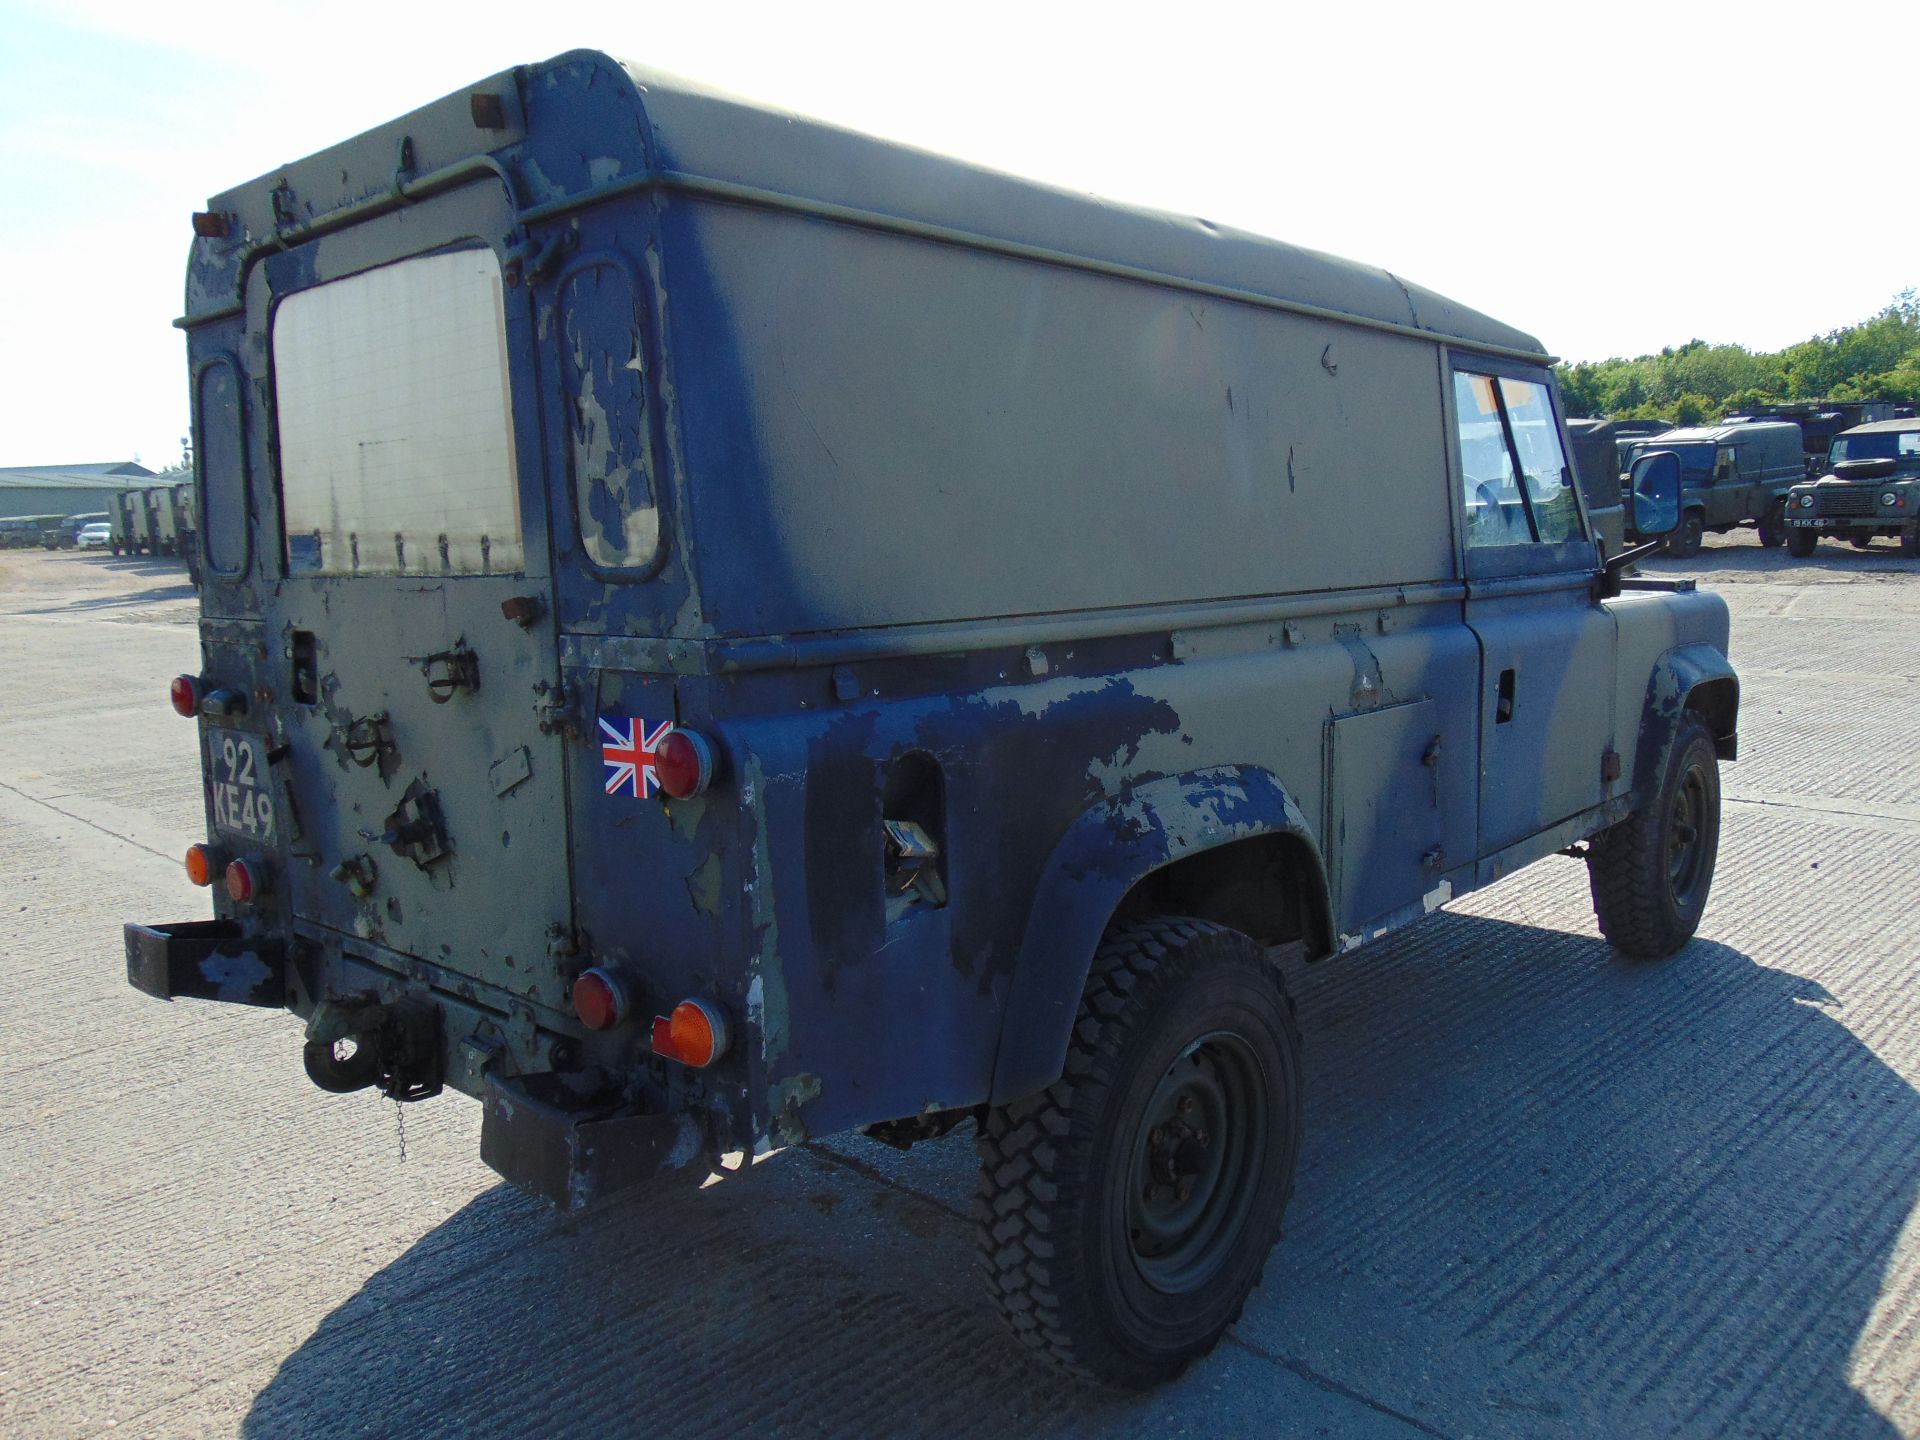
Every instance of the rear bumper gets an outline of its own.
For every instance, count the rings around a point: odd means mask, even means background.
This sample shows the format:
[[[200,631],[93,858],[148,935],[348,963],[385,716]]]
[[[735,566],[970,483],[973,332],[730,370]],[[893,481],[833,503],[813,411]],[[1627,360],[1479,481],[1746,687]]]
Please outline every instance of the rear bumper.
[[[505,1078],[489,1074],[484,1085],[481,1159],[507,1180],[552,1202],[571,1213],[668,1170],[680,1169],[701,1159],[707,1150],[701,1128],[690,1114],[639,1114],[594,1103],[575,1094],[571,1078],[551,1073]]]
[[[161,999],[190,998],[278,1008],[285,1005],[285,946],[280,940],[247,935],[233,921],[211,920],[148,926],[132,923],[124,925],[128,981],[133,988]]]

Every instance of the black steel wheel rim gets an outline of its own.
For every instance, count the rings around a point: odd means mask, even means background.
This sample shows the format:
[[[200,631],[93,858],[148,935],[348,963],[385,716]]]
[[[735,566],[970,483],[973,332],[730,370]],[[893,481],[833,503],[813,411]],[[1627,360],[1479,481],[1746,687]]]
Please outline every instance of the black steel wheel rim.
[[[1264,1073],[1252,1045],[1234,1032],[1215,1031],[1194,1041],[1168,1067],[1145,1106],[1126,1174],[1128,1247],[1135,1269],[1150,1286],[1166,1294],[1187,1294],[1207,1286],[1231,1255],[1254,1202],[1262,1167],[1270,1099]]]
[[[1668,829],[1668,872],[1670,892],[1676,904],[1684,907],[1691,902],[1704,872],[1709,797],[1706,773],[1698,764],[1688,764],[1676,789]]]

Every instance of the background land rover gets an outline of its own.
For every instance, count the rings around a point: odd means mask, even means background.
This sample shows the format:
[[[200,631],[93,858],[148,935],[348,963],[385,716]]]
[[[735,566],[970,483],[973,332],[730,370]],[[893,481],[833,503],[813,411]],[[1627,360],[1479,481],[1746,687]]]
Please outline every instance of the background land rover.
[[[1810,556],[1823,535],[1864,546],[1877,536],[1896,537],[1903,556],[1920,556],[1920,419],[1895,419],[1853,427],[1834,438],[1828,454],[1829,472],[1816,482],[1793,487],[1788,501],[1789,551],[1797,557]]]
[[[1548,360],[1534,339],[1383,272],[1195,221],[1108,206],[767,111],[589,52],[506,73],[220,197],[195,221],[187,310],[202,558],[202,671],[173,685],[202,742],[210,838],[187,857],[218,918],[126,928],[129,979],[148,993],[287,1007],[306,1019],[306,1068],[319,1084],[420,1100],[448,1085],[483,1098],[482,1155],[505,1175],[572,1207],[668,1167],[856,1127],[896,1145],[979,1125],[981,1239],[996,1298],[1017,1335],[1061,1364],[1115,1384],[1152,1384],[1213,1344],[1240,1308],[1278,1231],[1300,1138],[1297,1036],[1270,946],[1333,956],[1583,839],[1601,928],[1629,954],[1670,954],[1699,923],[1718,845],[1718,759],[1734,755],[1738,694],[1720,599],[1603,567],[1571,476]],[[1678,464],[1647,460],[1631,503],[1678,517]]]
[[[1724,533],[1749,522],[1757,527],[1761,544],[1771,547],[1783,543],[1786,533],[1783,519],[1788,488],[1806,477],[1800,428],[1783,420],[1672,429],[1637,443],[1628,451],[1628,466],[1638,456],[1665,449],[1680,456],[1685,490],[1681,524],[1666,541],[1669,552],[1685,558],[1698,553],[1704,532]]]

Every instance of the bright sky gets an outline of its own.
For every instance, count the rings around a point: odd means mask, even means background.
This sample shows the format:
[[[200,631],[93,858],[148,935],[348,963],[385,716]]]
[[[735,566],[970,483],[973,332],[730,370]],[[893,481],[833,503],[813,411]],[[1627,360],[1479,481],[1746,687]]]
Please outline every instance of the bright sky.
[[[115,0],[0,1],[0,271],[8,291],[0,370],[0,466],[133,456],[157,468],[177,459],[187,415],[184,339],[169,323],[180,311],[190,216],[210,195],[512,65],[587,45],[868,131],[1077,189],[1192,214],[1377,264],[1528,331],[1567,359],[1639,354],[1696,337],[1769,350],[1867,317],[1920,279],[1920,193],[1912,163],[1913,86],[1876,67],[1887,50],[1912,55],[1914,20],[1906,5],[1538,4],[1173,5],[913,4],[553,3],[410,5],[403,0],[252,0],[244,6]]]

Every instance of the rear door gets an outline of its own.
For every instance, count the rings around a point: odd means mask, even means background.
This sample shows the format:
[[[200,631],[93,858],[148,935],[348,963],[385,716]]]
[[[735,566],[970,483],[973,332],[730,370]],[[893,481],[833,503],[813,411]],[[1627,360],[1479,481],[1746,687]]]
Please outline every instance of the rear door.
[[[565,755],[555,724],[558,672],[543,455],[537,437],[533,324],[522,292],[508,287],[496,249],[471,237],[505,234],[513,218],[501,195],[476,185],[379,222],[334,248],[350,259],[313,284],[314,256],[266,264],[251,303],[271,307],[270,344],[280,507],[279,555],[261,558],[280,577],[265,605],[267,640],[286,682],[275,700],[283,743],[275,766],[294,803],[290,899],[300,921],[408,958],[413,976],[460,991],[476,980],[553,1010],[566,1003],[558,958],[571,931]]]

